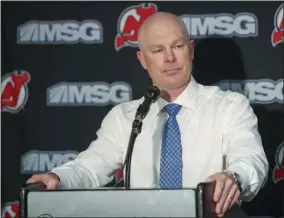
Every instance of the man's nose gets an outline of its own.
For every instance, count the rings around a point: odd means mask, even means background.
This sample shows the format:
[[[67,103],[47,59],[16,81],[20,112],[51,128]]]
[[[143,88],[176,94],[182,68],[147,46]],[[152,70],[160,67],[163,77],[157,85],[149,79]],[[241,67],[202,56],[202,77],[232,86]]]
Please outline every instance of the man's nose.
[[[174,52],[170,49],[171,50],[167,50],[165,53],[165,62],[174,62],[176,59]]]

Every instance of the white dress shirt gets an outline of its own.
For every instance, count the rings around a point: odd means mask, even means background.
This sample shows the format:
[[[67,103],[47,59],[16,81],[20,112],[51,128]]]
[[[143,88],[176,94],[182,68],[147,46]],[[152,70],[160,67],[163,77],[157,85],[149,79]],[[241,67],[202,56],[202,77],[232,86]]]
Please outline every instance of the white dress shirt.
[[[197,184],[205,181],[208,176],[226,169],[230,170],[239,174],[241,178],[243,191],[240,200],[249,201],[255,196],[266,181],[268,170],[268,162],[263,149],[261,138],[258,132],[257,119],[247,99],[242,95],[236,92],[224,91],[214,86],[204,86],[197,83],[191,76],[191,82],[179,97],[172,103],[181,104],[182,108],[177,116],[181,134],[183,162],[183,188],[196,188]],[[95,188],[102,187],[113,179],[114,172],[121,167],[125,157],[133,121],[138,107],[143,102],[143,98],[114,106],[103,120],[101,127],[97,132],[97,137],[85,151],[81,152],[75,160],[66,163],[52,170],[60,177],[60,188]],[[153,103],[147,116],[143,121],[142,131],[137,137],[133,151],[131,167],[131,188],[159,188],[160,153],[162,142],[163,128],[168,116],[163,107],[168,103],[160,97],[157,102]]]

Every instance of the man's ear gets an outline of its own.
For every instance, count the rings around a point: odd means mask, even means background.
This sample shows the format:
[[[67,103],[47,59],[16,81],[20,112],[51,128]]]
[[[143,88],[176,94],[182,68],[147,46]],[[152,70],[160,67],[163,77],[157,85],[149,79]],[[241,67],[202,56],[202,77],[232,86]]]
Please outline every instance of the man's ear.
[[[142,66],[146,71],[147,69],[145,62],[143,53],[141,51],[137,51],[137,57],[139,60]]]
[[[194,40],[190,40],[190,43],[194,49],[194,44],[195,44]]]
[[[190,58],[191,56],[193,61],[194,57],[194,44],[195,44],[194,40],[190,40],[190,46],[191,44],[190,48],[190,52],[189,50],[190,54]]]

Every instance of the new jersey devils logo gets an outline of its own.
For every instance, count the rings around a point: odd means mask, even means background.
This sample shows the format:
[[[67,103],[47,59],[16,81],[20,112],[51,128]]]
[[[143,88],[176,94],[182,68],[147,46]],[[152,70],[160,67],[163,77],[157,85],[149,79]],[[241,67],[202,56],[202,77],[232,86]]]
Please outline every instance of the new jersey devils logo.
[[[283,42],[284,34],[284,16],[283,18],[284,10],[284,4],[282,4],[277,10],[274,17],[274,30],[273,30],[271,38],[273,47],[274,47],[280,43]]]
[[[151,3],[148,4],[144,3],[137,6],[132,6],[125,9],[121,14],[118,20],[117,29],[118,34],[117,35],[115,39],[115,47],[117,51],[126,46],[137,47],[138,31],[143,22],[150,16],[156,12],[157,12],[157,7],[155,4]]]
[[[275,159],[276,165],[273,171],[273,179],[274,183],[276,183],[283,179],[284,179],[284,140],[279,146],[276,152]]]
[[[19,202],[17,201],[13,202],[9,202],[5,203],[1,209],[1,217],[6,218],[19,218]]]
[[[25,105],[27,101],[28,97],[28,89],[27,84],[29,83],[30,79],[30,74],[26,71],[19,71],[21,72],[15,71],[6,75],[2,78],[1,85],[1,111],[4,112],[16,113],[20,111]]]

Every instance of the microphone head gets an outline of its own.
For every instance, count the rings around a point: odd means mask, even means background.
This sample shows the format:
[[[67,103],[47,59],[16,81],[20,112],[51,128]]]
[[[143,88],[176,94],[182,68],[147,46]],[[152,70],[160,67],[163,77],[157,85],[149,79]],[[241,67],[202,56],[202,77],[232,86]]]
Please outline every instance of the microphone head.
[[[160,95],[160,90],[159,88],[155,86],[150,86],[152,87],[149,87],[144,97],[151,100],[152,102],[156,102],[158,99]]]

